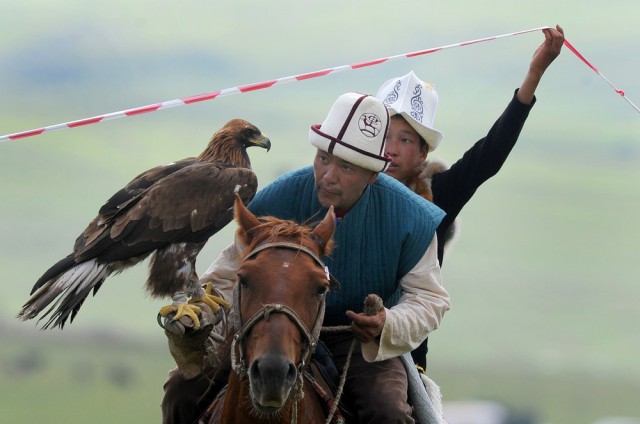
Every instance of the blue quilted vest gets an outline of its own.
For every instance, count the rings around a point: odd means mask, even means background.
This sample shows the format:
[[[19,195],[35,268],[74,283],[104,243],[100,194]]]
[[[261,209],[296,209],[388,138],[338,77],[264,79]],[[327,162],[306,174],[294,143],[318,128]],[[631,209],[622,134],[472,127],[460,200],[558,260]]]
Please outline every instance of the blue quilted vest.
[[[324,325],[349,325],[345,310],[361,311],[366,294],[375,293],[382,298],[385,306],[389,308],[397,303],[401,294],[399,280],[412,269],[423,256],[433,237],[436,229],[445,214],[438,207],[415,194],[393,178],[380,173],[376,181],[368,186],[356,204],[340,221],[334,235],[334,251],[324,261],[341,285],[340,290],[328,294]],[[325,216],[327,209],[322,207],[317,199],[312,166],[283,174],[259,192],[248,207],[257,216],[273,216],[283,219],[290,219],[302,224],[314,224]]]

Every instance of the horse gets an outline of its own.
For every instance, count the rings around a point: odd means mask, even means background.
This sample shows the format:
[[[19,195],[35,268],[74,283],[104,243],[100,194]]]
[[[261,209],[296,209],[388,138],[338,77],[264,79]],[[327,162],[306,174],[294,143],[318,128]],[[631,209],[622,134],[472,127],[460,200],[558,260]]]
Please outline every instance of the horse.
[[[208,422],[231,424],[250,423],[325,423],[328,417],[327,404],[311,378],[306,378],[312,353],[317,345],[323,320],[327,293],[334,288],[335,282],[320,258],[330,253],[333,245],[332,235],[335,229],[335,215],[332,207],[315,228],[300,225],[292,221],[266,217],[257,218],[236,198],[234,213],[238,225],[237,236],[247,247],[242,256],[233,302],[235,318],[231,319],[234,329],[229,348],[232,371],[226,388],[209,409]]]

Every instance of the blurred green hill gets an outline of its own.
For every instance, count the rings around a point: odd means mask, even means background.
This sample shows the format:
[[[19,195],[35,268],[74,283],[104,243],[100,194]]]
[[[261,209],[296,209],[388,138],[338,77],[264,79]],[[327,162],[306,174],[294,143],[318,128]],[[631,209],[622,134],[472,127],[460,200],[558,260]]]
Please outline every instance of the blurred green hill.
[[[534,414],[544,423],[588,423],[608,415],[640,416],[636,396],[640,392],[638,283],[640,190],[640,120],[637,112],[566,48],[545,76],[537,93],[538,101],[511,156],[501,173],[481,188],[461,216],[461,233],[445,260],[443,275],[454,305],[439,330],[430,337],[429,369],[447,400],[472,398],[493,399]],[[215,100],[0,144],[0,422],[70,422],[159,421],[162,383],[172,362],[154,317],[163,302],[152,301],[145,295],[146,263],[108,280],[96,297],[87,300],[75,322],[62,331],[37,332],[33,322],[21,323],[14,318],[37,278],[58,259],[69,253],[74,241],[106,199],[138,173],[153,166],[200,153],[212,133],[231,117],[242,117],[258,125],[274,142],[271,152],[249,152],[262,187],[283,172],[310,163],[313,151],[306,141],[310,123],[320,123],[338,95],[347,91],[374,92],[384,80],[410,71],[435,84],[441,98],[435,124],[445,137],[435,154],[451,163],[488,130],[520,83],[542,34],[537,32],[431,54]],[[562,24],[571,43],[637,104],[640,99],[640,31],[637,25],[640,3],[630,0],[609,4],[593,0],[557,2],[449,1],[344,4],[340,2],[191,2],[158,4],[150,1],[105,3],[49,2],[28,0],[0,5],[0,94],[0,133],[6,134],[241,85],[546,25]],[[233,224],[210,241],[198,260],[201,273],[232,238]]]

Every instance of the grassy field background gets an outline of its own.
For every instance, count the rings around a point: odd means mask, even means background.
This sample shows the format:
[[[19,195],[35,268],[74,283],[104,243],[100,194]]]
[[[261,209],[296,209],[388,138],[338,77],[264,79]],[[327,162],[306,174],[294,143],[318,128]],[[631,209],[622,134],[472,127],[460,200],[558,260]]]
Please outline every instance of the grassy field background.
[[[640,120],[637,112],[566,48],[549,70],[537,92],[538,100],[515,149],[501,173],[482,188],[462,213],[460,237],[446,257],[443,272],[454,306],[430,341],[429,368],[447,400],[490,399],[536,417],[540,423],[590,423],[607,416],[640,417],[639,310],[640,286],[638,276],[640,228]],[[87,300],[76,321],[62,331],[41,331],[14,318],[36,279],[67,252],[102,203],[117,189],[148,167],[199,153],[213,132],[233,116],[254,121],[274,142],[271,152],[250,152],[261,186],[288,170],[310,163],[313,153],[307,142],[308,125],[321,122],[338,94],[348,91],[374,92],[384,80],[410,71],[435,84],[441,98],[435,126],[446,135],[435,155],[452,162],[487,131],[518,87],[541,36],[540,32],[488,42],[211,101],[0,144],[0,422],[101,423],[159,421],[163,382],[173,363],[154,317],[163,301],[150,301],[144,292],[145,264],[110,279],[96,297]],[[608,3],[593,0],[573,1],[464,1],[338,2],[194,2],[172,3],[114,1],[103,3],[9,1],[0,5],[0,94],[0,133],[6,134],[240,85],[556,23],[564,26],[568,40],[633,101],[640,102],[640,32],[637,25],[640,4],[633,0]],[[198,261],[201,272],[232,238],[232,225],[209,242]]]

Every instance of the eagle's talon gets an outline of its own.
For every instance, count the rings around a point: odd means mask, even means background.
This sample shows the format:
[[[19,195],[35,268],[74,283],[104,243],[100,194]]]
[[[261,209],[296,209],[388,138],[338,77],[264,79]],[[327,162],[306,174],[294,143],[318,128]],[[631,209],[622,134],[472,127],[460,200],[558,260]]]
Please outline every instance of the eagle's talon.
[[[205,286],[204,296],[200,297],[195,297],[191,298],[188,302],[189,304],[198,303],[204,303],[209,306],[216,315],[218,314],[221,307],[226,311],[230,310],[231,304],[220,296],[212,294],[213,290],[213,286],[210,282]]]
[[[200,320],[198,317],[202,311],[200,307],[191,304],[179,303],[165,306],[160,309],[160,315],[166,318],[169,314],[176,312],[172,320],[175,321],[184,316],[188,317],[192,320],[195,330],[198,330],[200,327]]]

